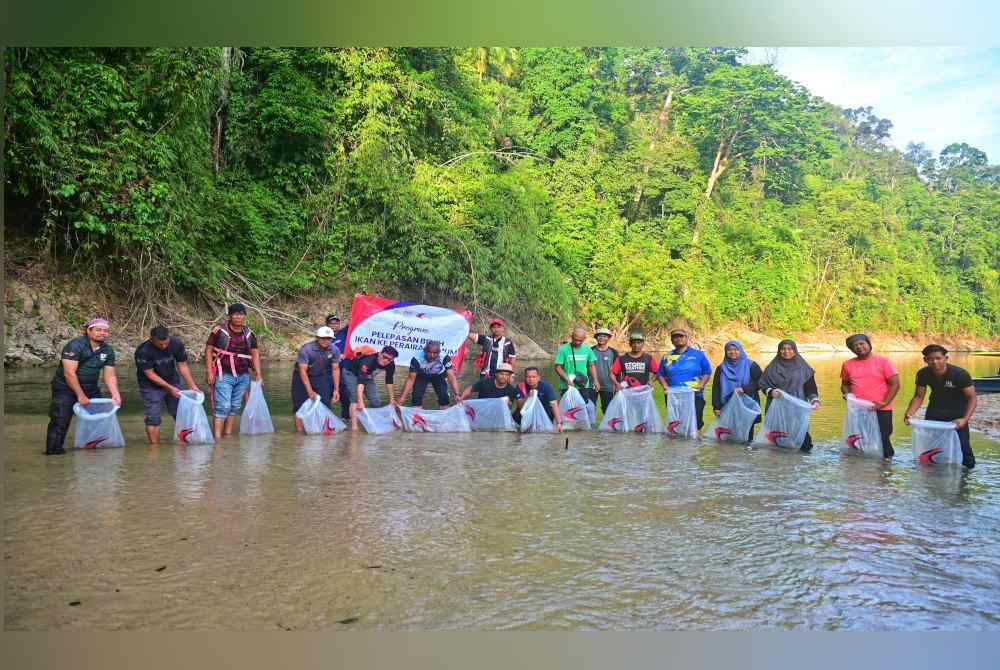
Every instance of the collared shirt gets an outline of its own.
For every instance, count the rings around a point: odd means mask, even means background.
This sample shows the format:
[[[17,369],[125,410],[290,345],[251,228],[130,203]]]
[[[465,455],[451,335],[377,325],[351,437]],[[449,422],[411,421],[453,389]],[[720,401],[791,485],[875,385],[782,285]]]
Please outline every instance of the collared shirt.
[[[114,367],[116,358],[114,350],[107,342],[102,343],[96,350],[92,349],[89,339],[85,334],[69,341],[64,347],[61,353],[61,360],[71,360],[79,363],[75,374],[82,388],[96,388],[100,379],[101,369],[106,366]],[[69,389],[63,367],[61,363],[54,374],[53,383]]]
[[[313,377],[331,374],[332,367],[339,361],[341,354],[340,350],[333,342],[325,348],[320,347],[317,342],[313,340],[302,345],[297,353],[296,364],[307,364],[307,375]]]
[[[678,353],[676,349],[662,357],[656,374],[666,379],[668,386],[689,386],[696,389],[701,375],[712,375],[712,367],[706,355],[700,350],[689,347],[682,353]]]

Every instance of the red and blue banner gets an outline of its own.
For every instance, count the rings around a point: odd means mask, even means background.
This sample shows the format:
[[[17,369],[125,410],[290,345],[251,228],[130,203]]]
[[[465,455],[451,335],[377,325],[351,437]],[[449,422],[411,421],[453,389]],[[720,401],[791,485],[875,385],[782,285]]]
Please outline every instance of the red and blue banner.
[[[446,308],[359,294],[355,294],[352,306],[345,355],[354,356],[377,352],[387,345],[393,346],[400,353],[397,363],[408,367],[411,358],[420,353],[428,340],[441,341],[441,354],[451,356],[456,374],[461,371],[473,314],[467,310],[460,311]]]

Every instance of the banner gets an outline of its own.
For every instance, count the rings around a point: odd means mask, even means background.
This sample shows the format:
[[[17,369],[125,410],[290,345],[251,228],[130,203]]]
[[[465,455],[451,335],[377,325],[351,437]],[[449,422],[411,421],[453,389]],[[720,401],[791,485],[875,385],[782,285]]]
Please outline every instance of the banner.
[[[396,364],[408,368],[411,358],[420,353],[428,340],[441,341],[441,356],[447,355],[452,358],[455,374],[460,373],[470,330],[472,315],[468,310],[459,311],[435,306],[424,305],[355,293],[351,311],[345,355],[354,356],[377,352],[387,345],[393,346],[400,353]]]

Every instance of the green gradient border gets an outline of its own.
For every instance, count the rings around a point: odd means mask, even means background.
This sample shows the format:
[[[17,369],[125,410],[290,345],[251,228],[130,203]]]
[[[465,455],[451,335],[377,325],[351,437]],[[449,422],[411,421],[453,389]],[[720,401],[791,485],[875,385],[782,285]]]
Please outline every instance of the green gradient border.
[[[721,45],[834,46],[988,46],[1000,44],[1000,3],[995,0],[813,0],[503,0],[412,0],[328,1],[318,0],[191,2],[187,0],[153,3],[117,0],[72,1],[68,0],[8,0],[0,30],[0,42],[21,46],[108,46],[233,44],[246,45],[357,45],[428,46],[465,45],[612,46],[717,46]]]

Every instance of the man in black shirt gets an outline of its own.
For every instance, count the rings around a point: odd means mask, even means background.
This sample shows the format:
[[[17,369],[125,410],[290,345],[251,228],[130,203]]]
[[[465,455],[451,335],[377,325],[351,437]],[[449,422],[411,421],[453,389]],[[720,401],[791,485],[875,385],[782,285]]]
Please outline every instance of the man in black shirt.
[[[521,393],[511,382],[513,371],[513,367],[506,363],[499,363],[496,368],[494,377],[481,377],[479,381],[468,387],[461,393],[460,400],[467,400],[474,391],[479,399],[499,398],[506,398],[510,407],[515,409]]]
[[[915,393],[906,411],[904,420],[907,424],[923,403],[927,387],[931,387],[931,395],[925,416],[926,420],[945,421],[953,421],[959,436],[963,457],[963,465],[971,470],[975,465],[975,458],[971,448],[968,423],[977,406],[975,390],[970,374],[964,369],[947,363],[947,351],[942,345],[930,344],[921,351],[927,366],[917,372]]]
[[[176,337],[170,335],[166,327],[158,326],[152,329],[148,340],[139,345],[134,354],[139,393],[144,405],[145,428],[149,444],[159,444],[161,419],[161,404],[165,401],[169,414],[176,419],[177,408],[180,395],[180,378],[182,377],[190,390],[200,391],[193,379],[187,360],[186,350],[182,342]]]
[[[357,431],[357,411],[365,409],[364,401],[366,396],[373,405],[378,405],[380,400],[374,380],[375,373],[379,370],[384,370],[386,387],[389,395],[389,403],[395,406],[397,403],[394,386],[395,360],[398,356],[398,352],[394,347],[387,345],[380,352],[356,357],[350,360],[342,370],[342,376],[345,380],[345,385],[350,395],[350,414],[352,430]]]
[[[85,323],[85,334],[68,342],[62,350],[61,361],[51,383],[52,397],[49,410],[50,421],[47,428],[46,445],[46,455],[65,454],[63,444],[72,419],[74,404],[88,405],[90,398],[100,398],[99,383],[102,373],[112,399],[118,407],[122,404],[115,372],[115,354],[111,346],[106,343],[109,332],[109,323],[106,319],[96,318]]]
[[[481,366],[480,377],[487,377],[494,376],[498,363],[509,363],[513,369],[516,363],[516,351],[513,342],[505,336],[505,325],[503,319],[495,318],[490,323],[491,335],[481,334],[470,332],[468,338],[479,345],[482,350],[475,363]]]
[[[448,388],[450,383],[457,399],[459,395],[459,389],[458,382],[453,369],[453,365],[450,355],[441,356],[441,343],[430,339],[425,345],[423,351],[411,360],[407,377],[400,395],[400,403],[404,403],[408,393],[412,390],[412,406],[421,408],[428,383],[434,388],[438,401],[439,407],[444,408],[448,406],[450,402]]]

